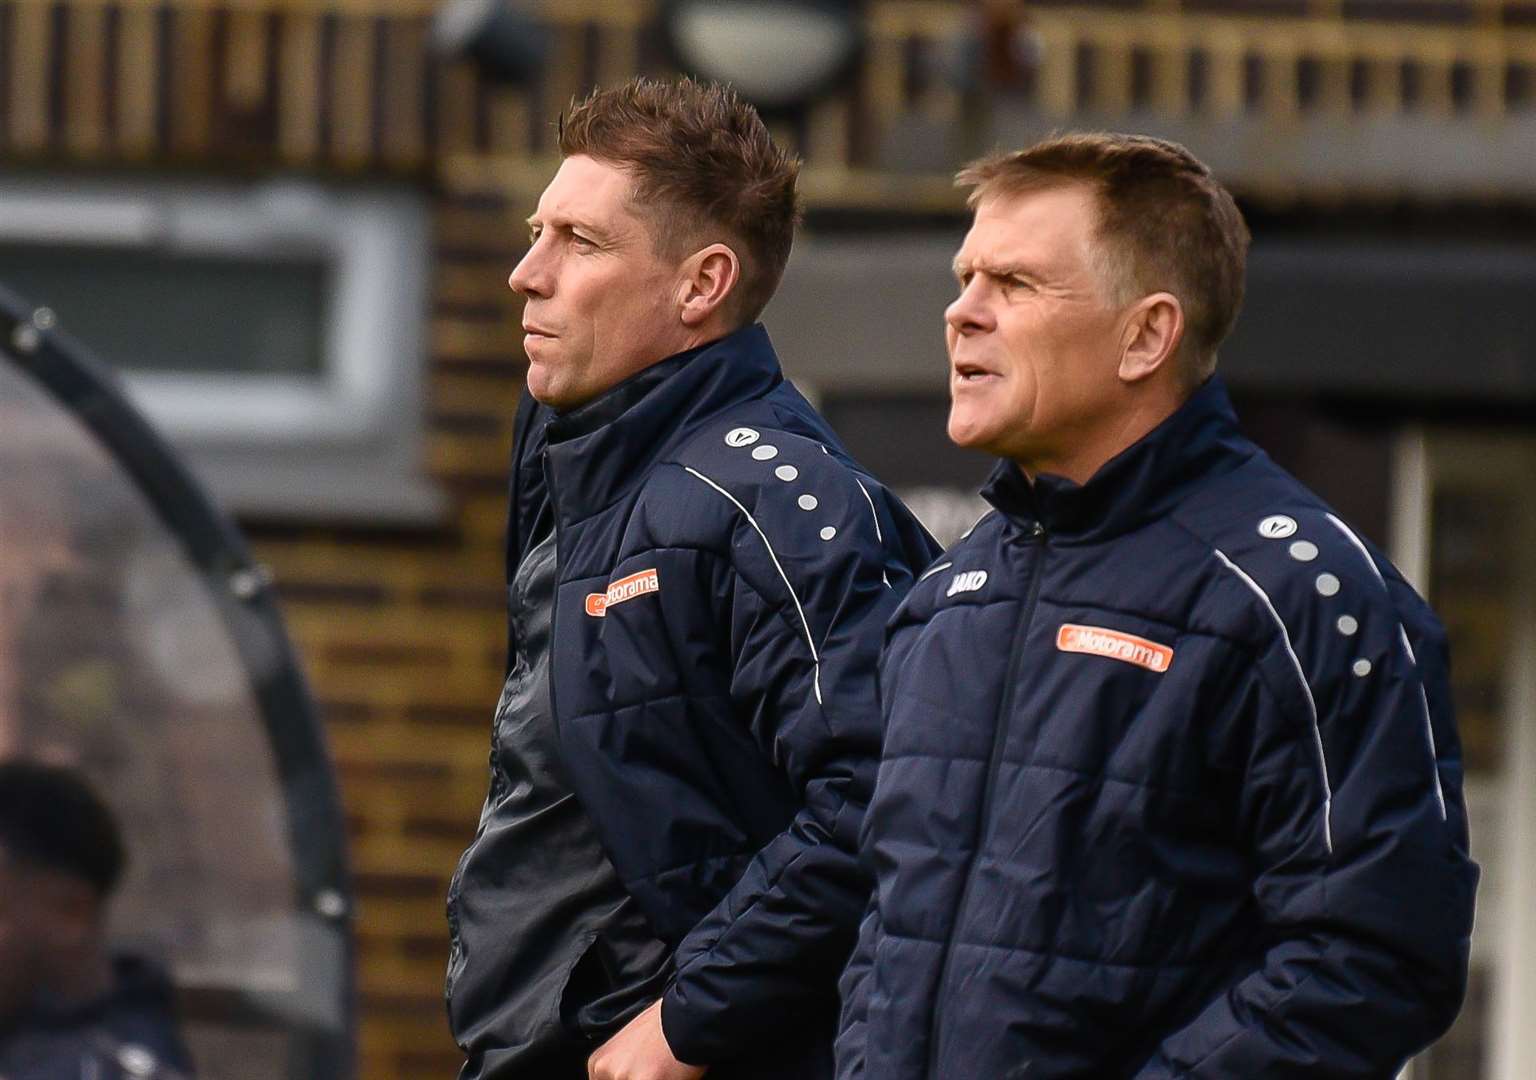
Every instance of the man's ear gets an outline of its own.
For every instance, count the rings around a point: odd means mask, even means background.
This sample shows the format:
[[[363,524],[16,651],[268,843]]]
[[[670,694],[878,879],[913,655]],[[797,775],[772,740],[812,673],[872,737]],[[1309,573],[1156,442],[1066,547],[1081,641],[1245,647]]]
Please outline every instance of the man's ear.
[[[1119,378],[1126,383],[1139,383],[1163,370],[1173,370],[1186,325],[1180,301],[1172,293],[1158,292],[1143,298],[1131,309],[1122,336],[1123,343],[1118,371]]]
[[[683,267],[684,280],[680,316],[685,326],[694,329],[703,326],[722,312],[728,298],[733,295],[739,283],[741,268],[740,261],[735,251],[725,244],[715,243],[699,250],[685,260]]]

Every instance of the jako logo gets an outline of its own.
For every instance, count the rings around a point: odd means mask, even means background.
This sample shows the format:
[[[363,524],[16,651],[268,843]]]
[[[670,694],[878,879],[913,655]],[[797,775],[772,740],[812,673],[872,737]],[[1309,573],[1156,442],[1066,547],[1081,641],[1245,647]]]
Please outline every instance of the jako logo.
[[[1057,646],[1061,651],[1094,655],[1122,661],[1160,673],[1168,669],[1174,654],[1171,648],[1146,639],[1105,628],[1073,624],[1062,624],[1058,631]]]
[[[983,587],[987,580],[987,572],[983,570],[959,572],[952,580],[946,592],[946,597],[951,597],[962,592],[976,591]]]
[[[596,593],[588,594],[585,601],[585,609],[588,616],[601,617],[605,616],[607,608],[645,594],[659,592],[659,579],[657,569],[651,568],[625,577],[612,582],[608,587],[606,593]]]

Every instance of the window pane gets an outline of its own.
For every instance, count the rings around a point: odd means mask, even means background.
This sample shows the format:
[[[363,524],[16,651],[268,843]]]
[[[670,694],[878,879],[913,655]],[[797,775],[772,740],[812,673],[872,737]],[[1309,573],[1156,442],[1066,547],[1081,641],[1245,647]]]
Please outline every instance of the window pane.
[[[1509,569],[1517,564],[1514,530],[1520,516],[1512,493],[1442,487],[1433,498],[1431,522],[1431,601],[1446,626],[1452,650],[1452,687],[1468,777],[1496,776],[1505,751],[1503,740],[1504,695],[1515,590]]]
[[[115,365],[134,370],[176,373],[216,373],[270,375],[319,375],[322,371],[326,284],[325,264],[317,259],[276,260],[190,254],[153,249],[10,243],[0,244],[0,281],[29,301],[52,309],[65,329]]]

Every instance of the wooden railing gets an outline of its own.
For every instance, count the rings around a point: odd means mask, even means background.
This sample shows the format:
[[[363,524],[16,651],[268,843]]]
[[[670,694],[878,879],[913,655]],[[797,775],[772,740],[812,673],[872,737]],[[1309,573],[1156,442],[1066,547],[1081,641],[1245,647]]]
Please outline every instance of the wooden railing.
[[[1307,111],[1341,116],[1392,113],[1466,114],[1496,120],[1515,110],[1536,108],[1536,32],[1497,25],[1445,26],[1321,17],[1273,18],[1163,12],[1140,13],[1055,9],[1037,13],[1020,31],[1038,43],[1038,105],[1050,114],[1066,117],[1086,106],[1113,115],[1140,105],[1172,117],[1194,113],[1220,119],[1252,112],[1281,124]]]
[[[487,83],[469,62],[435,56],[428,41],[433,0],[0,0],[7,21],[0,42],[0,154],[8,159],[166,165],[284,167],[331,172],[420,172],[455,190],[530,186],[549,174],[554,116],[591,81],[605,83],[664,65],[653,49],[656,0],[546,0],[552,53],[536,86]],[[990,142],[990,118],[1007,109],[1029,109],[1064,125],[1083,115],[1101,122],[1128,115],[1287,125],[1303,117],[1466,116],[1491,125],[1536,107],[1536,30],[1510,27],[1495,0],[1468,0],[1474,16],[1459,26],[1345,19],[1339,0],[1317,0],[1305,16],[1271,17],[1186,12],[1176,0],[1150,0],[1142,10],[1049,6],[991,0],[873,0],[867,10],[867,48],[853,82],[781,131],[806,157],[805,190],[813,202],[906,206],[950,204],[947,169]],[[889,149],[914,123],[942,133],[944,144],[931,167],[898,160]],[[956,65],[953,57],[1002,55],[1009,65]]]

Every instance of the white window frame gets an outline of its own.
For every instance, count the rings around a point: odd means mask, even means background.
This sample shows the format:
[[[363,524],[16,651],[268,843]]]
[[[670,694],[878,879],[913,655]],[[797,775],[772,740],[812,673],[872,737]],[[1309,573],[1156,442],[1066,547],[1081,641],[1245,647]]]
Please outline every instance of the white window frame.
[[[326,265],[327,290],[319,376],[122,371],[128,394],[227,507],[246,514],[304,518],[366,519],[388,524],[432,521],[442,514],[446,499],[421,472],[421,448],[430,248],[428,216],[422,195],[406,189],[377,186],[332,186],[295,178],[243,183],[146,178],[102,179],[73,176],[24,176],[0,180],[0,240],[168,251],[187,255],[313,259]]]
[[[1522,493],[1515,550],[1528,554],[1513,569],[1513,598],[1506,694],[1506,772],[1498,780],[1470,779],[1466,786],[1473,855],[1482,866],[1472,950],[1473,961],[1488,966],[1494,972],[1486,1038],[1490,1080],[1527,1080],[1536,1064],[1536,506]],[[1394,562],[1421,594],[1429,587],[1431,520],[1434,493],[1447,482],[1464,489],[1494,491],[1523,486],[1536,472],[1536,440],[1453,431],[1430,431],[1418,426],[1405,431],[1397,442],[1393,473],[1391,541]],[[1450,1080],[1431,1074],[1422,1063],[1412,1063],[1402,1076],[1415,1080]]]

